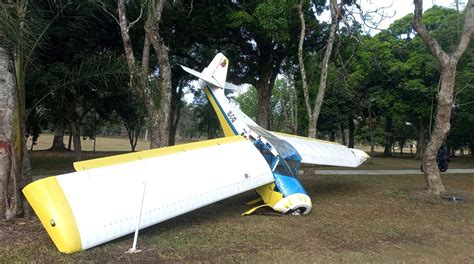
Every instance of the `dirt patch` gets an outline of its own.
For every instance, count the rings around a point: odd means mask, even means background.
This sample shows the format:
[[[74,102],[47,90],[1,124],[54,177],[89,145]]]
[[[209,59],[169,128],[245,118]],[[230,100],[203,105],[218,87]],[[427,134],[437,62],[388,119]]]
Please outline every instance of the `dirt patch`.
[[[46,233],[44,229],[40,223],[35,217],[31,219],[16,219],[8,221],[0,220],[0,237],[3,239],[0,239],[0,247],[14,247],[15,245],[24,244],[35,243],[39,239],[43,238]]]

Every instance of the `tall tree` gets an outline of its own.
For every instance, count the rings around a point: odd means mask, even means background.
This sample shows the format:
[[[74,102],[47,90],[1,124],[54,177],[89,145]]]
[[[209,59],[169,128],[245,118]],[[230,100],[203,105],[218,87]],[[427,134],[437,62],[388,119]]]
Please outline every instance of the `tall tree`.
[[[23,155],[28,152],[24,150],[25,141],[23,135],[24,134],[21,126],[20,109],[18,89],[15,79],[15,70],[11,56],[11,50],[8,49],[8,45],[4,34],[0,30],[0,88],[0,127],[0,219],[12,219],[22,213],[22,200],[20,190],[24,185],[26,176],[23,171]]]
[[[160,25],[162,18],[162,14],[167,0],[157,0],[151,1],[151,5],[148,18],[145,25],[146,37],[151,44],[157,57],[159,69],[159,79],[158,108],[154,111],[158,110],[156,119],[152,117],[152,124],[154,128],[151,132],[151,147],[153,148],[167,146],[169,145],[170,122],[171,102],[171,87],[172,83],[171,78],[171,69],[169,55],[169,49],[160,33]],[[150,117],[154,114],[149,111]]]
[[[303,12],[303,6],[305,1],[301,0],[298,8],[301,24],[301,29],[298,52],[298,57],[302,78],[304,97],[308,118],[308,136],[316,139],[317,127],[317,123],[323,102],[326,89],[329,64],[329,60],[331,56],[336,34],[341,17],[344,3],[337,3],[337,0],[330,0],[331,24],[328,38],[323,59],[317,96],[313,105],[310,101],[309,90],[306,77],[303,55],[303,43],[305,35],[305,22]]]
[[[140,3],[140,14],[136,20],[130,22],[127,16],[126,0],[117,0],[118,20],[120,26],[127,63],[129,67],[130,81],[130,85],[145,104],[152,125],[150,147],[155,148],[169,145],[169,137],[171,94],[171,71],[168,54],[169,50],[161,37],[159,30],[163,9],[166,3],[166,0],[146,1]],[[145,28],[141,63],[136,61],[132,39],[130,35],[130,30],[141,18],[144,13],[146,18],[144,27]],[[149,80],[150,68],[150,48],[153,47],[159,66],[159,91],[156,91],[157,87],[152,84]]]
[[[458,44],[451,53],[447,53],[441,46],[436,39],[431,36],[422,21],[423,4],[421,0],[415,0],[415,7],[413,23],[415,29],[437,59],[441,67],[440,87],[437,96],[437,106],[434,130],[431,136],[423,156],[423,168],[428,190],[431,193],[438,195],[446,190],[442,182],[436,161],[436,157],[438,150],[446,139],[450,130],[450,121],[453,102],[453,97],[456,73],[456,67],[459,60],[468,46],[474,33],[474,0],[468,0],[465,9],[465,17],[463,30],[460,36]]]
[[[25,78],[27,68],[31,61],[32,55],[42,38],[49,25],[40,23],[33,14],[33,9],[27,0],[20,1],[4,1],[0,3],[0,82],[1,86],[0,131],[0,219],[10,219],[28,213],[26,201],[21,194],[21,190],[27,183],[31,181],[29,156],[26,148],[25,129],[26,112],[25,107]]]

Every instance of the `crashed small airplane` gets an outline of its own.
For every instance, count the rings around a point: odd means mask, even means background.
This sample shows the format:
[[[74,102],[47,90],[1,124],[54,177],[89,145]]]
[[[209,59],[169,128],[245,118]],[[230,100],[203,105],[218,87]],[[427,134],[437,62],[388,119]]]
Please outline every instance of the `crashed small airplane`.
[[[185,71],[199,78],[199,84],[215,110],[225,135],[223,138],[84,161],[74,163],[75,172],[41,179],[27,185],[22,191],[60,252],[71,253],[90,248],[215,202],[254,189],[261,197],[252,203],[258,205],[243,214],[249,214],[261,207],[269,207],[277,212],[285,214],[308,214],[313,204],[296,176],[301,163],[351,167],[357,167],[367,159],[368,155],[361,150],[351,149],[336,143],[268,131],[257,125],[253,120],[229,103],[224,93],[224,89],[236,89],[235,85],[226,82],[228,59],[220,52],[201,73],[182,66]]]

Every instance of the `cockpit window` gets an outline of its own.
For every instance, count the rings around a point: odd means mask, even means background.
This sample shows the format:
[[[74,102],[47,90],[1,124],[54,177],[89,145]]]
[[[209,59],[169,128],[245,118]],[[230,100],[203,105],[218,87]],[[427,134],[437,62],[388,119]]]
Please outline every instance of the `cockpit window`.
[[[261,136],[268,140],[277,151],[281,159],[278,164],[276,170],[277,173],[288,176],[296,177],[298,172],[301,160],[301,157],[294,147],[286,141],[277,137],[271,133],[264,129],[258,126],[253,126],[249,125],[250,128]]]

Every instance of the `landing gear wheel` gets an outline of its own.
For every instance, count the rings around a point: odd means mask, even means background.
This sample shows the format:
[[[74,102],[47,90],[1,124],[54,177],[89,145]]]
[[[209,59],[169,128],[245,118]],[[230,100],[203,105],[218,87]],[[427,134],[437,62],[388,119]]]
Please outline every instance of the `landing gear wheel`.
[[[296,216],[303,215],[306,210],[306,208],[304,207],[300,207],[289,211],[288,214],[294,215]]]

